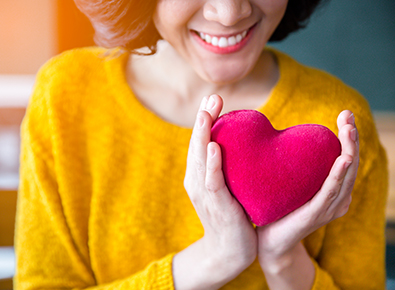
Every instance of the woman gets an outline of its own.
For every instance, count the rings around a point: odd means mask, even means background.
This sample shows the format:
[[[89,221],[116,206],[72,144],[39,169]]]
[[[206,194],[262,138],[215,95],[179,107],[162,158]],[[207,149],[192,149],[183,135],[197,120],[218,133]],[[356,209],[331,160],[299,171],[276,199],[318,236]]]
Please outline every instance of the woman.
[[[156,289],[353,289],[385,289],[384,238],[386,179],[385,154],[379,142],[368,104],[358,93],[326,73],[302,66],[282,53],[266,47],[268,40],[279,40],[300,27],[320,1],[228,0],[91,1],[80,0],[76,3],[91,20],[96,30],[98,44],[113,49],[87,48],[67,52],[53,59],[41,69],[22,129],[23,140],[21,164],[21,180],[17,220],[16,248],[18,259],[15,283],[17,289],[45,288]],[[338,133],[343,150],[323,185],[313,199],[297,210],[268,226],[253,228],[241,207],[227,190],[221,169],[221,149],[210,138],[211,125],[219,115],[237,109],[256,109],[264,113],[278,130],[301,123],[319,123]]]

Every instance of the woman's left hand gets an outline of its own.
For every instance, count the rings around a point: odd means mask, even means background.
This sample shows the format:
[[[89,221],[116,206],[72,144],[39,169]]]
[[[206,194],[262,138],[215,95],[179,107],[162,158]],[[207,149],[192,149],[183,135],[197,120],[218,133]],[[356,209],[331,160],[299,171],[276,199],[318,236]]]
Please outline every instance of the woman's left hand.
[[[258,257],[263,270],[271,271],[281,266],[284,261],[289,261],[289,255],[296,252],[300,252],[301,244],[301,240],[319,228],[342,216],[346,213],[351,202],[351,194],[357,174],[359,159],[359,153],[358,132],[355,125],[354,115],[349,111],[343,111],[338,116],[337,123],[339,130],[339,137],[342,149],[341,155],[337,158],[327,178],[321,188],[311,200],[301,207],[281,219],[266,226],[261,227],[257,227],[258,241]]]

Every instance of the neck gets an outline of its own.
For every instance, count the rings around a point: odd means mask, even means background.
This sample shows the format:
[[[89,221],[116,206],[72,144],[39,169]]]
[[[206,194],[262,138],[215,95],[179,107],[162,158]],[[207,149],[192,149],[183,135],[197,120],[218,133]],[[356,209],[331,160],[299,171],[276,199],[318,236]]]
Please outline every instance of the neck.
[[[223,112],[239,109],[254,109],[262,105],[266,100],[279,77],[277,65],[274,57],[269,51],[265,50],[260,57],[252,71],[245,77],[239,81],[231,83],[221,84],[212,83],[202,79],[184,59],[166,42],[163,42],[158,45],[158,51],[155,55],[149,56],[133,56],[130,58],[127,71],[129,83],[138,98],[150,109],[159,115],[166,115],[166,112],[160,112],[161,108],[164,110],[175,112],[179,115],[181,110],[193,112],[192,116],[198,107],[200,102],[203,97],[213,94],[219,94],[224,100],[224,108]],[[173,120],[174,123],[185,124],[191,122],[178,122]]]

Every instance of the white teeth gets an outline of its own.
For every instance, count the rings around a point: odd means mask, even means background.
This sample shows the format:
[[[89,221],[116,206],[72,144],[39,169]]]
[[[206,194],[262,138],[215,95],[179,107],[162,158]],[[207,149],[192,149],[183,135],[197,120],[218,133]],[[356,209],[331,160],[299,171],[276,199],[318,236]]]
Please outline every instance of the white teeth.
[[[222,48],[236,45],[236,44],[241,42],[243,38],[247,35],[247,31],[248,30],[244,31],[240,34],[226,38],[227,37],[221,37],[219,38],[215,36],[211,36],[211,35],[200,32],[199,33],[200,38],[206,42],[214,46],[218,46]]]
[[[229,46],[232,46],[236,44],[236,39],[233,35],[231,38],[230,36],[227,40]]]
[[[218,45],[220,47],[228,47],[228,41],[225,37],[221,37],[219,40]]]
[[[212,36],[211,43],[213,46],[218,46],[218,42],[219,42],[217,37],[213,37]]]

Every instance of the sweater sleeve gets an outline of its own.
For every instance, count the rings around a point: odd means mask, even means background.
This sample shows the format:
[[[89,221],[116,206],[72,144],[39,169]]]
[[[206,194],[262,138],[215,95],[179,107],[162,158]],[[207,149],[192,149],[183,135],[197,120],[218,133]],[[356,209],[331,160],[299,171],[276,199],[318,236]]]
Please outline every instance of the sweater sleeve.
[[[20,179],[17,210],[15,246],[17,260],[16,273],[14,280],[15,289],[114,289],[173,289],[172,268],[173,253],[152,262],[139,272],[110,283],[98,285],[89,256],[89,244],[88,233],[81,233],[78,237],[85,237],[84,241],[76,240],[71,231],[64,208],[65,204],[59,193],[59,186],[57,179],[56,147],[53,141],[54,131],[49,104],[48,93],[51,89],[48,84],[50,77],[50,70],[46,69],[40,73],[21,129],[22,137]],[[81,226],[87,223],[82,216]]]
[[[388,176],[386,154],[379,141],[372,117],[368,110],[360,111],[354,110],[357,117],[357,126],[360,133],[360,164],[357,177],[352,194],[353,200],[346,215],[328,224],[325,230],[325,236],[321,251],[315,262],[316,277],[313,289],[385,289],[385,208],[388,185]]]

